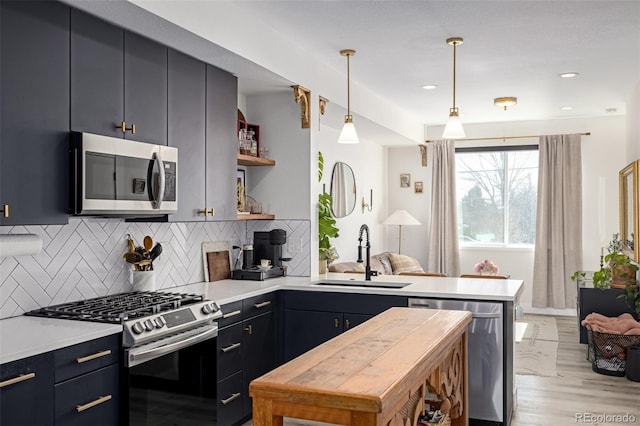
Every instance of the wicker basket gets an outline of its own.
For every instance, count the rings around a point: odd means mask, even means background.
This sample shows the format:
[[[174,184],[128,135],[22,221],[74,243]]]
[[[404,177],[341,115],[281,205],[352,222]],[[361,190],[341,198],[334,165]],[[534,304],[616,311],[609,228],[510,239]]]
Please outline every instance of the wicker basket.
[[[597,332],[587,328],[588,337],[589,359],[592,363],[592,370],[600,374],[615,376],[624,376],[626,369],[626,354],[627,348],[640,344],[640,336],[634,335],[620,335]]]

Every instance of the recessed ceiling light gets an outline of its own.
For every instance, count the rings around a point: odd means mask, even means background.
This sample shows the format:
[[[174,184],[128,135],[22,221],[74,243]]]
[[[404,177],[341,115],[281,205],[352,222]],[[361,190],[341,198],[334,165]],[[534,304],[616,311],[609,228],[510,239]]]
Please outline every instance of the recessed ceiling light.
[[[617,111],[617,109],[615,108],[607,108],[604,110],[608,113],[616,113]]]
[[[574,108],[571,106],[564,106],[559,109],[563,110],[571,110]]]
[[[562,78],[573,78],[579,75],[579,73],[577,72],[565,72],[567,73],[562,73],[558,75]]]
[[[423,85],[422,88],[426,90],[432,90],[436,88],[438,86],[436,85]]]

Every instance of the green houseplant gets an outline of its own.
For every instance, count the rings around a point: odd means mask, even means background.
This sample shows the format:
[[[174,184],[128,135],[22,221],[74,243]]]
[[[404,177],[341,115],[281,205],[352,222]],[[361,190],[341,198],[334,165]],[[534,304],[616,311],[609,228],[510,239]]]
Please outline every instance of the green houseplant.
[[[332,211],[332,206],[333,200],[331,195],[323,191],[318,197],[318,219],[319,245],[320,273],[326,272],[326,265],[336,260],[339,256],[336,249],[331,244],[331,238],[337,238],[339,235],[339,230],[336,226],[336,221]],[[324,162],[322,153],[318,151],[318,181],[320,182],[323,176]]]

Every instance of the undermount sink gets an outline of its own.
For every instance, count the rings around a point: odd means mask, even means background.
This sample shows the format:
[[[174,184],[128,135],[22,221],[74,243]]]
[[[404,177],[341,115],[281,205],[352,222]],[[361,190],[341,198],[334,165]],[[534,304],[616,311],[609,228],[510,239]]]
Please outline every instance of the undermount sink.
[[[347,280],[324,280],[322,281],[315,282],[311,285],[318,286],[355,286],[359,287],[382,288],[402,288],[411,284],[407,282],[381,282],[369,281]]]

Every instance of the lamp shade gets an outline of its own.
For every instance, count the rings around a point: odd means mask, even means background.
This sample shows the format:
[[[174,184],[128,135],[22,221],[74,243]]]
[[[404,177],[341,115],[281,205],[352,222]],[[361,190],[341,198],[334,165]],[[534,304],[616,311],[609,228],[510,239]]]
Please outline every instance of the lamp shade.
[[[399,209],[389,216],[383,223],[389,225],[420,225],[422,224],[405,210]]]
[[[452,112],[446,125],[442,136],[444,140],[445,139],[459,139],[465,137],[465,133],[460,119],[457,112]]]
[[[347,144],[359,144],[359,139],[354,125],[351,120],[345,120],[345,122],[341,132],[339,136],[338,143]]]

